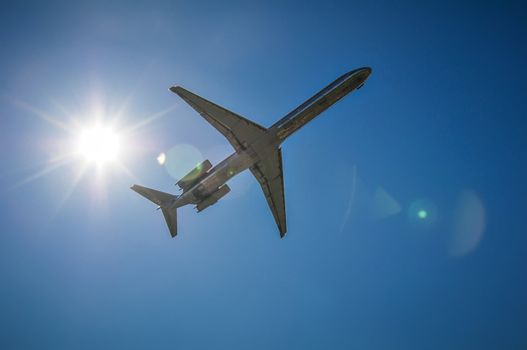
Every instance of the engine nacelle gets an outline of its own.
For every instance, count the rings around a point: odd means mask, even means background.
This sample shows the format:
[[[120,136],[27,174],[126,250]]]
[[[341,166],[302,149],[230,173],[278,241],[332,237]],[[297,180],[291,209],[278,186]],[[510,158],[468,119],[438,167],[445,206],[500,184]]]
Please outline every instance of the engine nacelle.
[[[212,168],[212,164],[209,160],[205,160],[199,164],[186,175],[175,184],[180,187],[184,191],[185,191],[192,187],[196,183],[204,176],[206,172]]]
[[[196,207],[197,211],[199,212],[214,204],[229,192],[230,192],[230,188],[226,184],[220,187],[214,192],[199,203]]]

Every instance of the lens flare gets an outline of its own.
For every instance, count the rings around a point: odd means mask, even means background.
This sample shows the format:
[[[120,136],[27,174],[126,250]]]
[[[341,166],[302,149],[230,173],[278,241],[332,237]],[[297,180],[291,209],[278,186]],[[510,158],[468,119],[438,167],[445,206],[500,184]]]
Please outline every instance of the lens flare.
[[[397,214],[401,211],[401,207],[397,200],[391,195],[382,187],[378,186],[373,194],[370,211],[372,216],[374,220],[384,219]]]
[[[196,164],[203,162],[203,157],[201,153],[198,149],[191,145],[187,144],[180,144],[173,147],[166,152],[164,166],[167,171],[174,179],[179,180],[183,177],[190,171],[196,167]]]
[[[157,158],[157,162],[158,160],[159,165],[163,165],[165,163],[166,159],[166,155],[163,151],[162,154],[161,152]]]
[[[433,227],[436,222],[438,218],[438,211],[436,205],[431,201],[427,199],[418,199],[410,204],[408,211],[408,217],[411,224],[418,228],[429,228]]]
[[[454,256],[460,257],[468,254],[477,248],[483,236],[486,225],[486,220],[485,207],[479,196],[473,190],[465,190],[459,196],[453,223],[453,227],[449,245],[449,253]]]

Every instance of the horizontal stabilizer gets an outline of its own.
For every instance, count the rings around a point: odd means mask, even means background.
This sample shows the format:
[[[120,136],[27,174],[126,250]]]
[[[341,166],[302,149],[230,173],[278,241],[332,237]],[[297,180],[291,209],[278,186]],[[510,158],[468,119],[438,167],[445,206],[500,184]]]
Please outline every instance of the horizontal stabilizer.
[[[165,207],[170,205],[177,197],[177,196],[167,193],[159,191],[138,185],[134,185],[130,188],[133,190],[154,203],[161,207]]]

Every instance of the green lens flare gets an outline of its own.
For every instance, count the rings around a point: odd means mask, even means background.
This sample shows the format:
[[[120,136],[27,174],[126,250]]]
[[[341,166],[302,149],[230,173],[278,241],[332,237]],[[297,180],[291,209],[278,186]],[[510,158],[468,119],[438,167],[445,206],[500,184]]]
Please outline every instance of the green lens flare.
[[[433,228],[438,218],[438,211],[436,205],[431,201],[425,198],[424,198],[413,201],[410,205],[408,209],[408,218],[410,223],[414,224],[416,228],[421,229]]]

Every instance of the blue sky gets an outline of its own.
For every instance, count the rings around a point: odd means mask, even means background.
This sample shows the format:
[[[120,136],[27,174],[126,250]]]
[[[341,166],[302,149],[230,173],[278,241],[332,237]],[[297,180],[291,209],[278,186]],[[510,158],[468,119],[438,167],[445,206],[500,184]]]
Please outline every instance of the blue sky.
[[[519,2],[343,2],[253,3],[179,2],[131,4],[110,1],[80,5],[71,3],[0,5],[0,222],[0,348],[170,348],[193,349],[227,348],[444,349],[518,349],[527,347],[527,302],[525,212],[526,184],[526,45],[525,6]],[[179,211],[180,236],[172,240],[156,207],[128,189],[134,182],[174,193],[177,176],[187,172],[187,164],[209,158],[214,164],[232,151],[226,140],[167,88],[176,83],[267,127],[344,72],[369,65],[374,69],[365,87],[347,97],[283,143],[288,235],[282,241],[257,182],[247,172],[229,182],[232,192],[214,206],[197,215],[190,206]],[[56,164],[55,159],[71,151],[78,129],[93,122],[95,110],[123,136],[119,165],[106,163],[101,171],[75,156]],[[155,157],[172,149],[171,173]]]

